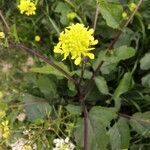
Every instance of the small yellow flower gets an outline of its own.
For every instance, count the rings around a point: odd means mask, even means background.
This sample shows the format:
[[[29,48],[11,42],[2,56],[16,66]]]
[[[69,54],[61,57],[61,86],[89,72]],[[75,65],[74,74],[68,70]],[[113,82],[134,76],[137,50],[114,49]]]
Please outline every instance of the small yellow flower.
[[[24,145],[21,150],[33,150],[31,146],[29,145]]]
[[[81,62],[83,57],[87,56],[88,57],[91,59],[94,59],[95,57],[93,53],[90,52],[95,48],[91,47],[95,45],[98,43],[98,40],[94,40],[94,38],[92,34],[94,33],[94,30],[92,29],[87,28],[82,24],[76,23],[78,24],[73,24],[65,29],[64,31],[60,33],[59,42],[54,48],[54,52],[56,53],[60,53],[60,54],[64,55],[64,56],[63,60],[67,58],[70,54],[72,59],[76,60],[74,61],[75,65],[79,65]]]
[[[131,12],[133,12],[137,6],[136,4],[132,2],[132,3],[129,4],[129,8]]]
[[[2,91],[0,91],[0,98],[4,98],[2,97],[4,96]]]
[[[8,138],[10,134],[10,130],[8,124],[9,123],[7,119],[6,121],[3,121],[0,126],[0,129],[2,133],[2,137],[5,139],[7,139]]]
[[[20,0],[20,4],[18,6],[19,9],[21,14],[23,14],[23,13],[27,15],[27,16],[34,15],[35,15],[36,6],[34,2],[30,0]]]
[[[125,12],[123,12],[122,15],[123,19],[128,19],[128,14]]]
[[[6,115],[5,111],[1,111],[0,109],[0,118],[2,118]]]
[[[4,32],[0,32],[0,39],[4,39],[5,37],[5,33]]]
[[[36,35],[35,37],[35,41],[38,42],[40,42],[41,38],[39,35]]]
[[[74,12],[70,12],[72,13],[68,13],[67,16],[68,19],[72,20],[77,17],[77,14]]]

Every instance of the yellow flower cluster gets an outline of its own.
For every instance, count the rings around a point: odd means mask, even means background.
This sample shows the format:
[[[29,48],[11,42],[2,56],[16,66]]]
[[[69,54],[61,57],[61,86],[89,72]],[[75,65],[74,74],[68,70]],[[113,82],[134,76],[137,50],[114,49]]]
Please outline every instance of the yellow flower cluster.
[[[35,15],[36,6],[34,2],[30,0],[20,0],[20,4],[18,6],[19,9],[21,14],[23,14],[23,13],[27,15],[27,16],[34,15]]]
[[[78,24],[73,24],[65,29],[64,31],[60,33],[59,42],[54,48],[54,52],[57,53],[63,54],[64,56],[63,60],[67,58],[70,54],[72,59],[76,60],[73,62],[77,65],[79,65],[81,62],[83,57],[87,56],[88,57],[91,59],[94,59],[94,54],[90,52],[90,51],[94,49],[92,46],[97,44],[98,42],[98,40],[94,40],[93,34],[95,30],[87,28],[82,24],[76,23]]]
[[[71,12],[67,14],[67,18],[71,20],[72,20],[77,17],[77,14],[75,12]]]
[[[5,111],[0,110],[0,118],[2,118],[6,115]]]
[[[129,4],[129,8],[132,13],[136,8],[138,6],[136,4],[132,2],[132,3]]]
[[[123,12],[122,15],[123,19],[126,19],[124,20],[128,19],[128,14],[125,12]]]
[[[38,42],[40,42],[41,38],[39,35],[36,35],[35,37],[35,41]]]
[[[3,139],[7,139],[8,138],[10,134],[10,130],[8,124],[9,123],[6,119],[6,121],[1,122],[0,127],[0,137],[5,138]]]
[[[5,37],[5,33],[4,32],[0,32],[0,39],[4,39]]]

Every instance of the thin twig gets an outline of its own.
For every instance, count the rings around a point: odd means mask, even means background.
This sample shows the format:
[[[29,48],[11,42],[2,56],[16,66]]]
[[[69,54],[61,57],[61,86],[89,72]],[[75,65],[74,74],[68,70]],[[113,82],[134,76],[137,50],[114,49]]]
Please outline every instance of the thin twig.
[[[122,28],[123,29],[119,31],[115,38],[111,43],[108,49],[109,49],[109,50],[113,48],[113,47],[120,37],[124,30],[128,25],[131,21],[138,10],[143,0],[139,0],[139,1],[136,8],[135,9],[131,15]]]
[[[83,107],[84,117],[84,150],[89,150],[88,145],[88,137],[89,139],[88,132],[89,134],[88,130],[89,132],[88,123],[88,113],[87,108],[85,104],[86,103],[83,103]]]
[[[5,27],[6,27],[7,33],[11,30],[10,29],[3,15],[1,9],[0,12],[0,18],[1,18],[3,22]]]
[[[9,41],[9,42],[12,47],[22,49],[34,56],[35,56],[41,59],[45,62],[47,63],[57,70],[61,73],[68,79],[76,84],[76,80],[75,80],[65,71],[59,66],[53,62],[53,61],[49,59],[40,53],[39,50],[37,50],[30,48],[27,47],[22,44],[17,44],[10,40]]]
[[[56,64],[51,60],[46,57],[37,50],[30,48],[27,47],[22,44],[18,44],[14,42],[11,40],[9,40],[10,45],[13,47],[22,49],[34,56],[35,56],[41,59],[45,62],[49,64],[54,68],[60,72],[68,79],[76,84],[76,81],[64,70],[59,66]],[[1,11],[0,12],[0,18],[1,18],[3,22],[5,27],[6,27],[7,31],[11,30],[10,29]]]
[[[89,139],[88,132],[89,128],[88,127],[88,114],[87,107],[86,106],[84,96],[85,98],[84,93],[81,92],[83,91],[78,91],[79,95],[79,99],[82,109],[84,116],[84,121],[83,119],[84,123],[84,150],[89,150],[88,143],[88,137]]]
[[[143,119],[132,116],[126,115],[128,114],[118,113],[118,115],[127,119],[131,119],[139,122],[150,124],[150,120],[146,119],[145,120]]]
[[[79,81],[78,87],[80,87],[83,79],[85,68],[85,63],[86,62],[82,61],[81,66],[81,75]]]
[[[81,89],[79,93],[80,95],[80,100],[82,108],[84,115],[84,150],[89,150],[88,143],[89,138],[88,133],[89,128],[88,127],[88,113],[87,108],[85,102],[85,96],[83,91]],[[96,9],[94,21],[93,28],[95,33],[97,22],[99,11],[99,5],[97,2],[96,7]],[[85,67],[86,60],[85,59],[85,63],[83,59],[81,71],[81,77],[79,82],[79,86],[80,86],[81,83],[84,75]],[[77,87],[79,88],[81,87],[79,87]]]
[[[99,13],[99,4],[97,2],[96,7],[96,9],[95,14],[93,27],[95,33],[98,17]]]

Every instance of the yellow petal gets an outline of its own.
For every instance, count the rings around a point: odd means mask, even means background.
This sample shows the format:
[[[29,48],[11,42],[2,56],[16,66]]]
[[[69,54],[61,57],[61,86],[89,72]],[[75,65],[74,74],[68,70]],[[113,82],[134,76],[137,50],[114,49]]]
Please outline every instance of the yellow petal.
[[[81,62],[81,57],[79,57],[75,60],[74,64],[75,62],[75,65],[79,65]]]
[[[95,58],[94,54],[90,53],[87,53],[87,55],[90,59],[94,59]]]
[[[98,40],[94,40],[92,43],[92,45],[96,45],[98,42]]]

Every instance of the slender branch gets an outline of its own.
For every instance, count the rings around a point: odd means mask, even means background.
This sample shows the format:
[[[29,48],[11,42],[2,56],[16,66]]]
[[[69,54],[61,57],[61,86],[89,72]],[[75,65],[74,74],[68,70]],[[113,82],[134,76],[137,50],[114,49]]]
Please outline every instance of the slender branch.
[[[130,116],[126,114],[120,113],[118,113],[118,115],[127,119],[129,119],[136,120],[136,121],[145,123],[150,124],[150,120],[146,119],[137,118],[133,116]]]
[[[82,108],[84,115],[84,150],[89,150],[88,143],[88,137],[89,139],[88,132],[89,128],[88,127],[88,113],[87,108],[85,102],[85,97],[84,92],[82,91],[78,92],[80,93],[80,98],[81,96],[80,100],[82,107]],[[93,28],[95,33],[97,22],[99,11],[99,5],[97,2],[96,7],[96,9],[94,21]],[[82,81],[85,69],[85,65],[86,61],[85,59],[85,63],[83,59],[81,71],[81,77],[79,83],[79,87]],[[83,94],[84,96],[82,96]]]
[[[15,48],[19,48],[24,50],[32,55],[37,57],[41,59],[45,62],[47,63],[60,72],[68,79],[76,84],[76,81],[65,71],[59,66],[56,64],[54,62],[43,55],[37,50],[29,48],[21,44],[17,44],[10,40],[9,41],[10,45]]]
[[[88,120],[88,113],[87,108],[85,102],[85,98],[84,100],[85,97],[83,92],[82,94],[82,92],[79,88],[78,94],[79,92],[79,99],[81,106],[84,116],[84,150],[89,150],[88,143],[88,136],[89,138],[88,133],[88,129],[89,131],[88,125],[89,121]]]
[[[50,60],[42,54],[37,50],[30,48],[27,47],[22,44],[18,44],[14,42],[11,40],[9,40],[9,44],[13,47],[15,48],[19,48],[24,50],[32,55],[37,57],[41,59],[45,62],[49,64],[54,68],[60,72],[68,79],[76,84],[76,81],[64,70],[59,66],[56,64],[51,60]],[[5,27],[6,27],[8,33],[10,29],[1,11],[0,12],[0,18],[1,18],[3,22]]]
[[[79,81],[78,87],[82,86],[81,85],[81,83],[83,79],[85,68],[85,64],[84,59],[81,64],[81,75]]]
[[[1,18],[3,22],[5,27],[6,27],[7,32],[11,31],[10,30],[10,29],[3,15],[1,9],[0,11],[0,18]]]
[[[83,105],[84,119],[84,150],[89,150],[88,145],[88,136],[89,138],[88,133],[88,129],[89,131],[88,124],[88,113],[85,103]]]
[[[99,4],[97,2],[96,7],[96,9],[95,14],[93,27],[95,33],[98,17],[99,13]]]
[[[139,0],[139,1],[136,8],[135,9],[129,18],[124,25],[123,24],[122,30],[119,31],[115,38],[111,43],[108,49],[109,49],[109,50],[113,48],[113,47],[120,37],[124,30],[128,25],[131,21],[138,10],[140,6],[141,5],[143,0]]]

